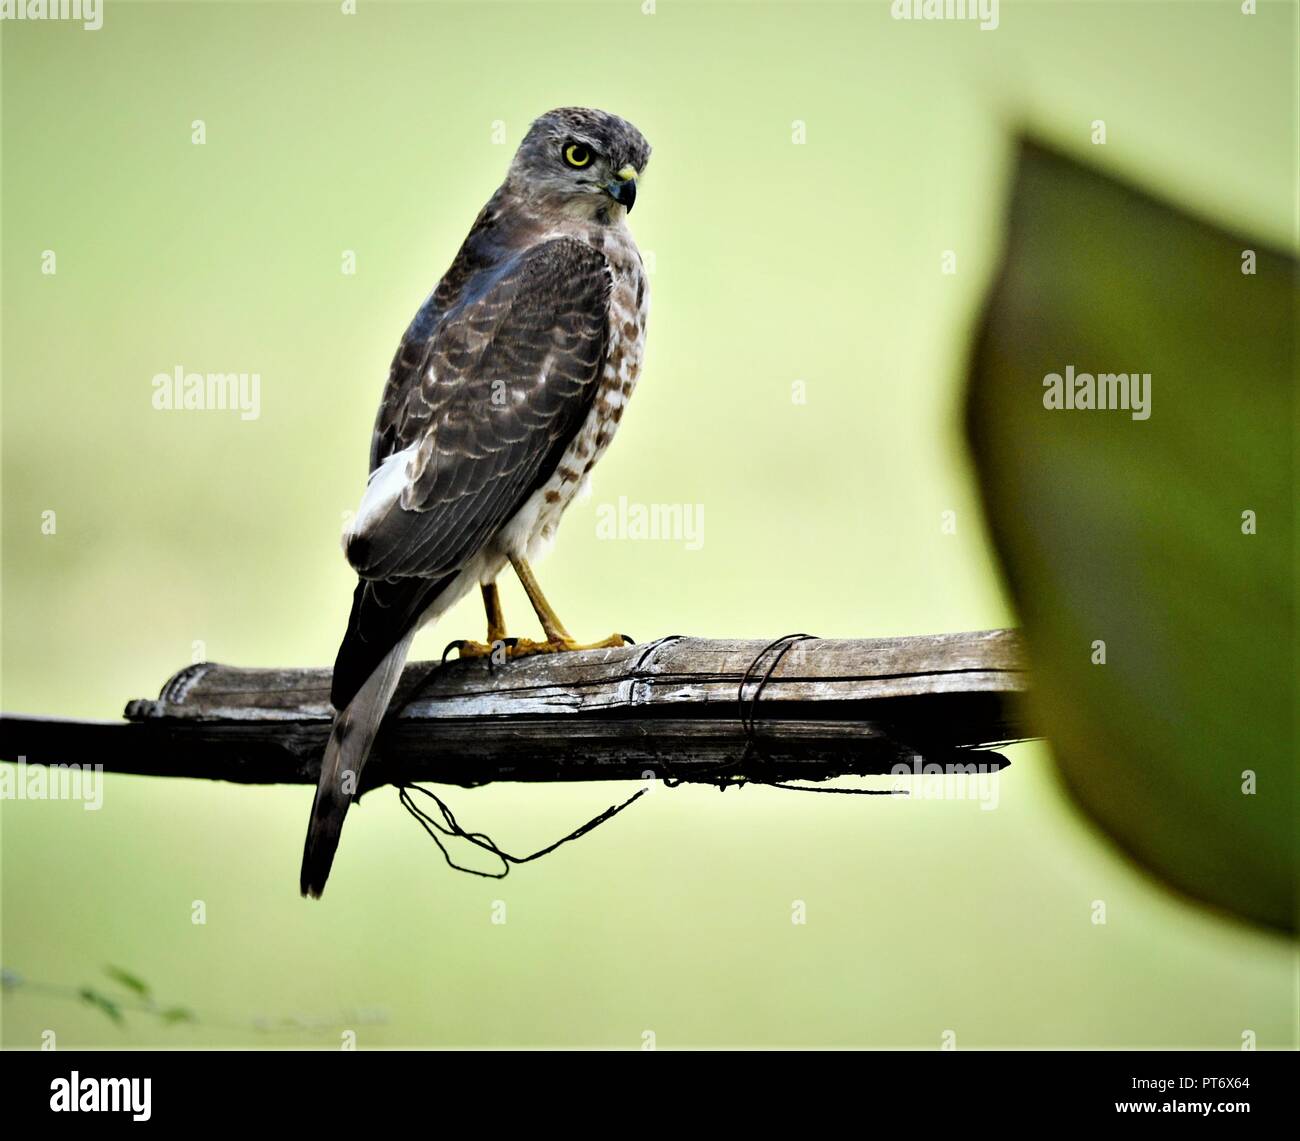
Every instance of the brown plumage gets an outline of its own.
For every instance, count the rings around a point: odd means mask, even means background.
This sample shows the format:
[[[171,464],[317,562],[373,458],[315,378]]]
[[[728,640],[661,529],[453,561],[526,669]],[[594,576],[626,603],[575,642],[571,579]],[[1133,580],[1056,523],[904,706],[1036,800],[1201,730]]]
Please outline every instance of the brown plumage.
[[[648,293],[639,255],[624,220],[651,149],[634,126],[606,112],[566,107],[535,121],[511,164],[507,179],[484,207],[448,271],[413,320],[395,356],[373,431],[368,489],[345,541],[346,555],[360,577],[333,675],[332,700],[338,712],[324,758],[304,851],[302,893],[319,897],[328,875],[343,822],[416,629],[443,612],[477,583],[491,583],[510,557],[524,558],[551,539],[564,510],[612,437],[640,368]]]

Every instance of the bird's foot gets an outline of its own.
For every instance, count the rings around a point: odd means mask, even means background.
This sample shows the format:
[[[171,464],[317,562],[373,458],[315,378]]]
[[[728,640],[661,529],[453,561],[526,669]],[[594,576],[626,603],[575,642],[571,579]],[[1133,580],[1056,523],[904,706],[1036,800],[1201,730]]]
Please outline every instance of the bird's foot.
[[[604,639],[593,643],[580,643],[569,637],[555,638],[540,642],[529,639],[512,639],[513,645],[508,646],[507,653],[509,657],[516,657],[621,647],[626,644],[636,644],[632,638],[624,634],[615,633]]]
[[[499,642],[487,643],[466,639],[451,641],[444,650],[443,657],[444,662],[453,650],[457,651],[458,657],[462,659],[491,657],[495,648],[507,645],[512,639],[508,640],[504,639]]]
[[[454,649],[461,659],[486,658],[496,660],[527,657],[535,655],[620,647],[626,644],[636,644],[632,638],[623,634],[612,634],[601,641],[590,643],[580,643],[571,638],[558,638],[540,642],[525,638],[503,638],[487,643],[467,639],[450,642],[444,651],[444,661]]]

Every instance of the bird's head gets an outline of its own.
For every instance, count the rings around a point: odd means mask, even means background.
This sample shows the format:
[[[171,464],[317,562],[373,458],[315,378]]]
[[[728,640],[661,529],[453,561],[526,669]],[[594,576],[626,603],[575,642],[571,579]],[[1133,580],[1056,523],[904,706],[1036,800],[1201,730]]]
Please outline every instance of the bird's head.
[[[547,209],[575,217],[606,222],[617,222],[634,206],[639,178],[644,172],[652,148],[635,126],[620,117],[604,111],[585,108],[561,108],[547,112],[532,123],[511,164],[507,182],[513,191]]]

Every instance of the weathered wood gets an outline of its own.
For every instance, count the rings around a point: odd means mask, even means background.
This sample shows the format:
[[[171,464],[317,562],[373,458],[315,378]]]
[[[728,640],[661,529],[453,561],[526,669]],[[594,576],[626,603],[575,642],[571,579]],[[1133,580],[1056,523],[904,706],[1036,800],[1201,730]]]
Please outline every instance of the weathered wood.
[[[365,775],[364,786],[422,780],[469,785],[491,782],[666,778],[701,781],[822,779],[837,775],[887,772],[901,762],[1005,764],[997,754],[974,749],[1031,737],[1016,699],[1029,685],[1021,642],[1013,630],[875,640],[806,640],[773,644],[760,640],[708,640],[673,636],[640,646],[514,660],[492,669],[485,659],[409,664]],[[101,763],[111,771],[265,783],[314,782],[330,721],[328,669],[247,669],[206,662],[183,669],[165,684],[159,699],[130,702],[124,723],[61,722],[12,715],[0,720],[0,757],[37,762]]]

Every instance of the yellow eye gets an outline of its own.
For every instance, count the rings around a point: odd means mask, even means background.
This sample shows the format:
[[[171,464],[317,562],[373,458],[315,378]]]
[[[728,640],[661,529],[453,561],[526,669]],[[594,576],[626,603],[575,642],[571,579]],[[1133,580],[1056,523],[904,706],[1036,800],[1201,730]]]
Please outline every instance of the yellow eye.
[[[573,167],[580,168],[587,166],[591,161],[592,157],[591,153],[587,147],[579,143],[572,143],[565,148],[564,155],[567,162]]]

